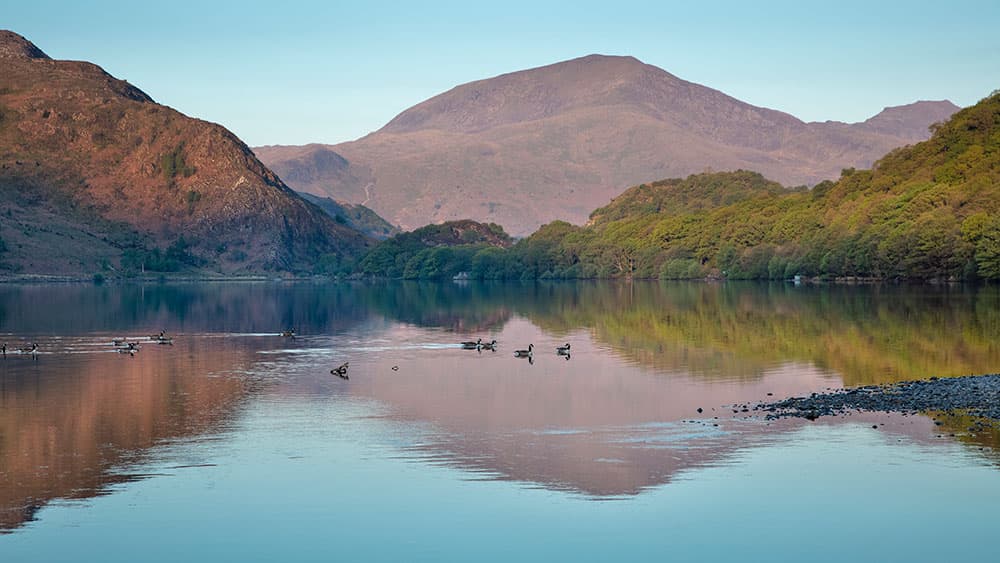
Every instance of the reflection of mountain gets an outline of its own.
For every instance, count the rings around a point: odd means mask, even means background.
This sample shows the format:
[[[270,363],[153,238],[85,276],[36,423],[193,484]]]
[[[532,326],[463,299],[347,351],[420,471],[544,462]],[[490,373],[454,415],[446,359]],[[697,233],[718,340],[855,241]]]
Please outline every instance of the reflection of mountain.
[[[31,520],[37,509],[56,498],[86,498],[105,493],[111,485],[137,478],[127,473],[128,467],[143,459],[147,449],[163,441],[197,436],[217,430],[230,419],[251,390],[241,380],[228,377],[205,377],[207,373],[229,371],[248,361],[248,351],[237,346],[182,339],[172,348],[159,349],[151,345],[134,357],[112,353],[64,354],[43,357],[39,364],[23,358],[10,357],[3,361],[0,387],[0,534]],[[204,353],[209,345],[212,353]]]
[[[731,425],[732,411],[718,406],[766,396],[766,392],[805,393],[831,384],[827,375],[800,365],[771,371],[759,380],[720,385],[678,372],[665,377],[629,364],[580,332],[570,333],[576,353],[570,362],[555,355],[550,338],[525,319],[514,319],[496,337],[507,346],[495,354],[436,350],[399,352],[398,356],[378,358],[374,366],[358,358],[357,377],[350,380],[351,395],[370,397],[389,407],[390,417],[408,426],[415,424],[430,430],[409,453],[418,459],[443,463],[502,479],[509,479],[596,496],[630,495],[671,480],[679,471],[721,461],[734,451],[766,438],[773,428],[763,424]],[[509,357],[515,343],[534,342],[538,351],[533,365]],[[400,364],[399,372],[390,371],[389,365]],[[803,421],[784,421],[790,428]],[[704,419],[698,423],[686,422],[689,418]]]
[[[554,338],[523,318],[514,318],[496,337],[503,343],[534,342],[538,350],[534,365],[508,357],[513,344],[496,354],[455,350],[397,351],[395,356],[357,362],[357,374],[349,384],[350,395],[374,399],[387,407],[386,416],[400,423],[400,427],[424,429],[405,453],[414,460],[459,468],[487,479],[509,480],[601,498],[631,495],[671,482],[690,469],[725,463],[741,450],[762,445],[810,422],[802,420],[741,420],[756,413],[724,406],[762,400],[769,391],[779,396],[808,394],[840,383],[833,377],[808,365],[788,363],[752,379],[724,380],[694,376],[681,371],[670,373],[654,372],[608,352],[608,347],[580,330],[566,335],[576,349],[572,361],[565,361],[553,352]],[[927,417],[876,416],[825,420],[821,423],[860,422],[865,427],[878,422],[881,431],[925,443],[934,426]],[[399,334],[385,334],[385,338],[396,341],[405,336],[402,329]],[[398,373],[388,368],[400,364]]]
[[[992,286],[793,286],[789,284],[615,282],[530,284],[423,284],[410,282],[384,285],[378,295],[369,295],[365,300],[388,317],[423,326],[443,327],[462,332],[499,327],[513,314],[521,314],[546,331],[557,335],[580,329],[590,330],[596,338],[635,363],[664,371],[687,371],[702,378],[758,378],[763,371],[789,361],[807,362],[840,375],[846,385],[861,385],[926,377],[992,372],[1000,362],[1000,290]]]
[[[164,328],[175,333],[273,332],[292,325],[304,336],[294,347],[323,349],[291,354],[279,337],[203,338],[184,335],[172,349],[147,348],[134,358],[94,353],[45,355],[38,365],[17,356],[0,363],[0,526],[8,529],[30,519],[37,508],[52,499],[90,497],[129,477],[128,470],[155,443],[215,433],[231,419],[252,390],[226,373],[254,372],[259,367],[279,373],[269,390],[291,399],[341,393],[382,402],[392,419],[430,429],[412,453],[416,457],[494,476],[597,496],[629,495],[669,481],[687,469],[727,461],[734,453],[775,433],[761,424],[731,425],[732,412],[721,405],[810,392],[843,382],[854,384],[931,375],[992,371],[1000,361],[999,288],[794,286],[753,284],[576,283],[572,284],[289,284],[257,283],[128,286],[8,286],[0,288],[0,332],[38,336],[49,350],[58,339],[46,335],[124,332],[139,335]],[[490,332],[502,343],[497,353],[467,351],[441,346]],[[351,362],[351,381],[330,381],[326,364],[345,355]],[[533,342],[539,352],[533,365],[510,357],[510,350]],[[572,341],[572,361],[555,356],[554,346]],[[250,341],[281,355],[251,356]],[[965,420],[939,429],[962,436]],[[996,445],[996,439],[980,434],[971,445]],[[921,417],[908,417],[917,424],[931,425]]]

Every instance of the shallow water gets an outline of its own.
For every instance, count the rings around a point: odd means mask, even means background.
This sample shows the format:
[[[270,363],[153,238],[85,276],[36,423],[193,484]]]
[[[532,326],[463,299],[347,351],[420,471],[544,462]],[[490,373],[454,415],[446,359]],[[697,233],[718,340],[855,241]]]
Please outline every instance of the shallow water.
[[[929,417],[871,414],[829,420],[769,422],[734,405],[848,385],[999,371],[1000,297],[996,287],[803,287],[750,284],[297,284],[265,283],[132,286],[0,286],[0,330],[9,350],[37,341],[40,355],[9,353],[0,366],[0,532],[2,561],[347,560],[718,560],[736,557],[775,560],[929,560],[991,557],[1000,490],[998,432],[970,433],[958,417],[938,427]],[[143,341],[135,356],[114,352],[111,339],[124,336]],[[500,341],[496,352],[462,350],[458,342],[480,338]],[[145,338],[162,330],[175,337],[173,345],[156,345]],[[349,381],[331,376],[328,370],[349,360]],[[531,342],[536,348],[530,361],[512,356]],[[568,341],[573,346],[568,360],[554,349]],[[292,341],[278,334],[289,327],[300,335]]]

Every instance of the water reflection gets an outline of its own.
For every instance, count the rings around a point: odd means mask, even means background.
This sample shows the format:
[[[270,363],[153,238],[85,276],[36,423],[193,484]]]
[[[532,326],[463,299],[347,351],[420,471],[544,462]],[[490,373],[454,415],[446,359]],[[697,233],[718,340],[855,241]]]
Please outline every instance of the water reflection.
[[[140,477],[127,469],[141,462],[147,449],[160,443],[220,431],[252,390],[253,381],[211,375],[247,363],[251,357],[243,347],[187,338],[169,349],[147,345],[133,357],[110,350],[110,338],[43,338],[38,340],[45,351],[38,360],[9,356],[0,367],[0,531],[11,529],[31,520],[38,508],[54,498],[84,498],[105,493],[110,486]]]
[[[806,423],[794,420],[770,425],[731,405],[846,385],[995,371],[1000,363],[1000,301],[997,287],[796,287],[779,284],[420,284],[416,283],[312,284],[261,283],[134,286],[0,286],[0,329],[9,345],[36,339],[44,352],[37,363],[12,356],[0,366],[0,528],[10,529],[32,519],[38,508],[54,498],[86,498],[136,477],[152,447],[181,440],[213,440],[231,430],[247,404],[275,401],[266,417],[296,419],[313,402],[367,400],[382,406],[383,419],[401,428],[403,455],[418,462],[454,466],[478,478],[511,480],[603,499],[634,495],[669,482],[690,469],[714,465]],[[930,418],[871,415],[869,421],[883,432],[916,442],[959,441],[994,458],[999,437],[995,429],[970,433],[971,422],[954,418],[937,427]],[[112,336],[152,334],[161,330],[179,335],[174,347],[145,346],[134,358],[109,352]],[[479,338],[500,341],[496,350],[462,350],[458,343]],[[350,381],[331,378],[329,369],[350,360]],[[531,362],[513,359],[513,349],[535,346]],[[290,327],[302,336],[292,341],[277,334]],[[573,361],[555,349],[570,341]]]

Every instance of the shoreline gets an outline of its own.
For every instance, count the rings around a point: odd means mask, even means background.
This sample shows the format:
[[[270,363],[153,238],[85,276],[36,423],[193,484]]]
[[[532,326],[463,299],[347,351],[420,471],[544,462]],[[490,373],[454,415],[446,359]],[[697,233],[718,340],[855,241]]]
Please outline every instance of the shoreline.
[[[785,418],[802,418],[813,421],[822,416],[842,416],[854,411],[873,412],[893,412],[909,415],[938,411],[952,413],[960,412],[994,422],[1000,422],[1000,374],[986,374],[918,380],[889,384],[840,389],[824,393],[814,393],[807,397],[792,397],[774,402],[763,402],[753,407],[754,411],[767,413],[765,419],[770,420]]]
[[[127,277],[74,274],[18,274],[0,275],[0,284],[70,284],[75,283],[106,284],[183,282],[254,282],[349,281],[405,281],[425,283],[570,283],[582,282],[701,283],[711,284],[726,283],[751,283],[782,284],[794,286],[820,286],[827,285],[848,286],[915,285],[932,287],[968,285],[973,286],[991,285],[983,280],[978,281],[890,278],[856,278],[850,277],[830,279],[806,278],[799,280],[761,280],[731,279],[711,277],[691,279],[630,278],[622,277],[557,279],[505,280],[483,279],[416,279],[412,280],[354,275],[336,276],[313,274],[298,275],[289,273],[234,275],[219,274],[189,274],[150,275]]]

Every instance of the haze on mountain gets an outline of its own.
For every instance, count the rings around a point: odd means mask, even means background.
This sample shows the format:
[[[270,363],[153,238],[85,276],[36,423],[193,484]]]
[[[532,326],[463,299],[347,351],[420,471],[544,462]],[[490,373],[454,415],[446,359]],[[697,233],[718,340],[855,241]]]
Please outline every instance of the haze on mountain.
[[[257,156],[297,190],[367,205],[393,223],[411,229],[428,223],[465,218],[498,223],[515,235],[525,235],[555,218],[583,224],[592,210],[603,205],[628,186],[658,178],[679,177],[709,170],[752,169],[786,185],[811,185],[837,176],[844,167],[867,167],[891,149],[928,138],[928,125],[944,120],[959,108],[947,101],[921,102],[887,109],[863,123],[806,123],[788,114],[747,104],[710,88],[689,82],[631,57],[593,55],[461,85],[402,112],[381,129],[358,140],[335,145],[269,146],[254,148]]]
[[[124,275],[131,270],[220,272],[311,271],[320,259],[334,262],[360,252],[372,240],[306,202],[261,163],[244,143],[222,126],[188,117],[156,102],[139,89],[87,62],[53,60],[29,41],[12,31],[0,31],[0,224],[0,268],[8,273],[90,274]]]

